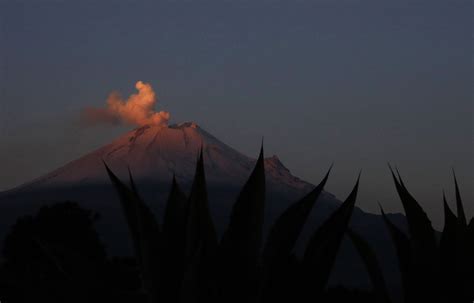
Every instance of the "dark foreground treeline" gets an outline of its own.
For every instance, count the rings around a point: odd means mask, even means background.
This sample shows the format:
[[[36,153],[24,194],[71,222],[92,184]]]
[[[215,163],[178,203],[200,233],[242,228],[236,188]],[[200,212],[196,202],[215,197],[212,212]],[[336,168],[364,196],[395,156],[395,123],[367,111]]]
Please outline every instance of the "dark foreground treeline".
[[[135,258],[108,258],[94,227],[98,215],[69,202],[43,207],[36,215],[19,219],[4,242],[4,259],[0,273],[0,301],[5,302],[205,302],[368,302],[391,302],[375,253],[365,239],[347,227],[355,205],[359,179],[345,202],[312,234],[301,258],[293,253],[295,244],[329,176],[329,172],[315,189],[292,205],[274,222],[267,239],[262,239],[262,233],[265,202],[265,179],[263,155],[261,151],[257,164],[234,204],[227,228],[219,241],[209,210],[202,152],[198,160],[195,177],[189,196],[183,193],[174,178],[166,207],[163,222],[159,223],[139,194],[130,173],[130,184],[125,186],[106,165],[111,180],[119,195],[134,247]],[[444,198],[445,226],[439,239],[424,211],[408,191],[400,177],[391,172],[406,214],[409,234],[405,234],[382,214],[396,250],[402,281],[404,302],[472,302],[474,298],[474,220],[467,222],[458,187],[455,179],[457,216],[452,212]],[[349,236],[365,265],[373,286],[371,291],[348,290],[342,287],[327,289],[328,280],[344,235]]]

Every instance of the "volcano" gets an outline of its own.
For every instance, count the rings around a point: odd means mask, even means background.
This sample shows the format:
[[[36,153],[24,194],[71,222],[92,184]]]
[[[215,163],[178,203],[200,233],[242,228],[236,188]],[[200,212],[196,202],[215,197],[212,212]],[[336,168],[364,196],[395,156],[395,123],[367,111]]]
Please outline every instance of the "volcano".
[[[117,196],[104,168],[105,161],[123,181],[128,181],[128,168],[132,171],[140,193],[160,219],[173,176],[174,175],[185,191],[189,191],[194,175],[198,152],[202,148],[203,152],[211,212],[218,229],[221,233],[227,223],[232,205],[254,166],[257,159],[245,155],[222,142],[193,122],[164,126],[144,126],[127,133],[107,145],[31,182],[0,194],[0,221],[3,239],[5,231],[20,216],[34,212],[42,205],[65,200],[75,201],[88,208],[98,212],[102,216],[97,225],[99,232],[110,254],[129,254],[131,250],[130,238]],[[314,188],[315,186],[292,175],[276,155],[265,159],[266,184],[267,194],[265,226],[267,230],[273,220],[293,202]],[[396,261],[390,240],[380,216],[364,212],[360,209],[356,209],[351,220],[351,227],[367,238],[373,245],[378,254],[387,273],[388,280],[396,281]],[[346,240],[343,244],[336,266],[333,272],[332,282],[364,287],[370,285],[362,263],[350,242]],[[341,203],[333,194],[323,192],[316,204],[310,219],[300,239],[299,251],[313,230]],[[399,214],[393,214],[389,217],[398,225],[404,226],[404,217]]]
[[[198,151],[202,148],[204,153],[206,176],[209,187],[229,187],[242,186],[254,165],[256,160],[245,155],[230,147],[213,136],[193,122],[187,122],[166,127],[154,126],[144,126],[127,133],[109,144],[48,174],[11,191],[16,192],[71,186],[92,186],[110,183],[103,164],[103,160],[122,177],[128,176],[127,168],[131,169],[135,178],[142,183],[154,184],[169,183],[174,174],[178,181],[185,185],[189,184],[193,179]],[[288,169],[281,163],[277,156],[273,156],[265,160],[268,186],[288,192],[308,190],[313,186],[292,175]]]
[[[228,146],[193,122],[187,122],[166,127],[160,126],[144,126],[124,134],[112,142],[64,166],[21,186],[0,194],[0,200],[8,216],[2,220],[2,224],[11,224],[17,216],[34,211],[43,204],[67,200],[75,201],[91,209],[99,211],[102,216],[101,225],[119,225],[114,232],[116,237],[123,231],[123,237],[127,238],[124,222],[115,222],[121,219],[119,204],[114,190],[104,167],[104,162],[124,181],[128,181],[128,168],[132,172],[141,193],[153,209],[160,214],[166,200],[173,175],[185,191],[189,191],[193,179],[198,152],[202,147],[211,209],[217,225],[225,225],[231,206],[254,166],[257,159],[247,156]],[[289,203],[312,189],[313,185],[294,176],[282,163],[276,155],[265,159],[266,182],[268,202],[267,212],[270,219],[283,210]],[[320,198],[320,204],[325,210],[319,213],[326,214],[340,203],[332,194],[325,192]],[[105,239],[109,248],[115,251],[120,241],[109,241],[108,235]]]

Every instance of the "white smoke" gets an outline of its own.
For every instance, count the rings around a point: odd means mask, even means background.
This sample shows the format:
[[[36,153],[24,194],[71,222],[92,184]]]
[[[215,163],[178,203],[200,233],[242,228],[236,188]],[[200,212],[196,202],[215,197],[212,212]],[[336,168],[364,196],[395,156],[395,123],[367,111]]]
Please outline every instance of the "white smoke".
[[[169,112],[163,111],[156,112],[154,108],[157,102],[156,94],[150,84],[138,81],[135,86],[138,92],[129,96],[127,100],[123,100],[120,95],[116,92],[111,93],[107,99],[107,104],[106,108],[87,108],[83,111],[82,116],[83,120],[89,124],[124,124],[140,126],[148,125],[159,126],[167,126],[170,118]]]

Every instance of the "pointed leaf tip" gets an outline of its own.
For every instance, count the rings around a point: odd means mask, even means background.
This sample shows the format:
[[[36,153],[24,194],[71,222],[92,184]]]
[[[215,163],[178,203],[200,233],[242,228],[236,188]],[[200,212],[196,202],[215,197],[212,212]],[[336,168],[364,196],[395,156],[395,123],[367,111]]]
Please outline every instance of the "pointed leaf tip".
[[[396,169],[396,171],[400,185],[404,188],[406,188],[404,184],[403,180],[399,171],[398,167],[394,168]]]
[[[356,180],[356,182],[350,194],[349,195],[348,199],[353,195],[357,195],[357,192],[359,187],[361,175],[361,171],[360,171]]]
[[[458,184],[457,179],[454,168],[452,169],[455,186],[455,191],[456,201],[457,213],[458,219],[463,226],[467,226],[467,219],[465,213],[463,204]]]
[[[196,169],[200,169],[204,167],[203,150],[203,146],[201,145],[198,156]]]
[[[445,213],[446,216],[447,213],[451,214],[452,212],[447,201],[446,196],[444,190],[443,191],[443,205]]]
[[[264,151],[263,138],[262,140],[262,144],[260,148],[259,156],[258,160],[259,158],[259,160],[264,158]]]
[[[121,181],[119,179],[110,168],[104,160],[103,161],[105,167],[110,180],[115,184],[121,184]]]
[[[138,197],[138,192],[135,181],[134,180],[133,175],[129,166],[127,166],[128,171],[129,175],[129,180],[131,188],[133,193]]]
[[[394,170],[392,166],[389,162],[387,164],[389,169],[391,173],[393,178],[394,178],[395,181],[399,181],[395,178],[395,175]]]
[[[105,160],[103,158],[102,161],[107,171],[110,171],[110,169]]]
[[[380,202],[377,202],[381,213],[381,215],[385,215],[384,210]]]
[[[320,187],[321,185],[323,188],[326,183],[328,179],[333,167],[333,162],[328,169],[328,170],[325,175],[323,179],[320,183]]]
[[[391,165],[390,164],[389,162],[388,165],[388,166],[392,176],[392,178],[395,184],[397,191],[397,192],[401,190],[401,185],[395,174],[393,169]]]

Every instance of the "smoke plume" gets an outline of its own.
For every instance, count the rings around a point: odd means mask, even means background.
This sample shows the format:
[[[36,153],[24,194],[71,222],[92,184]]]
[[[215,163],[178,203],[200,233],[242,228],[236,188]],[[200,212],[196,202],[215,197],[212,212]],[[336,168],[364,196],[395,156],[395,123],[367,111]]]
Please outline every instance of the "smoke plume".
[[[140,126],[148,125],[159,126],[167,126],[170,116],[169,112],[163,111],[156,112],[154,108],[157,102],[156,94],[150,84],[138,81],[135,86],[138,93],[130,95],[125,101],[117,92],[112,92],[107,99],[107,106],[104,108],[86,108],[82,113],[82,120],[89,124],[124,124]]]

